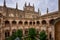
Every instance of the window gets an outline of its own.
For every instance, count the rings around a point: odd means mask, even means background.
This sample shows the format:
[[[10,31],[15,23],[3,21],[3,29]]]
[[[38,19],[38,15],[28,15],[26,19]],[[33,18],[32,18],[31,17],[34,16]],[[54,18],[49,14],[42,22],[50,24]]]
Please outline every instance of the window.
[[[21,21],[19,21],[19,24],[23,24],[23,22]]]
[[[16,24],[16,21],[12,21],[12,24]]]
[[[7,20],[6,19],[5,24],[6,26],[10,24],[11,23]]]
[[[46,21],[44,20],[43,19],[42,24],[46,24]]]
[[[30,25],[32,25],[32,22],[29,22]]]
[[[26,20],[24,24],[27,25],[28,23]]]
[[[9,30],[5,31],[5,38],[9,37],[10,35],[9,31],[7,31]]]
[[[40,21],[37,21],[38,26],[40,23]]]
[[[28,29],[25,29],[25,34],[27,37],[28,33]]]
[[[55,20],[53,19],[52,19],[48,22],[52,25],[53,25]]]
[[[33,22],[33,25],[35,25],[35,22]]]

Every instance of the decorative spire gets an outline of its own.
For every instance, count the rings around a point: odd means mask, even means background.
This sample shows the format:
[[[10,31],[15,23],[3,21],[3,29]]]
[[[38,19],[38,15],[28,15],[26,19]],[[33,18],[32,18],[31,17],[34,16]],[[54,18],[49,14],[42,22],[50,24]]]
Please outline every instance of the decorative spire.
[[[6,7],[6,0],[4,0],[4,7]]]
[[[27,4],[25,1],[25,6],[26,8]]]
[[[38,9],[38,14],[39,12],[39,7]]]
[[[30,2],[29,5],[30,7]]]
[[[34,5],[33,3],[33,7],[34,9],[32,10],[36,10],[35,9]]]
[[[34,8],[34,3],[33,6]]]
[[[47,7],[47,15],[49,11],[49,10]]]
[[[16,3],[16,9],[18,9],[18,3]]]
[[[38,7],[38,12],[41,17],[41,12]]]

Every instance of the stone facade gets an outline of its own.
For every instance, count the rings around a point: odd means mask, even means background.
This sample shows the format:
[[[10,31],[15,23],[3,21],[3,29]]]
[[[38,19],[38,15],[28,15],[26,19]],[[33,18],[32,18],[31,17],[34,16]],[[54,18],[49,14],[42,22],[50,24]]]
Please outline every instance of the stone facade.
[[[60,36],[60,29],[59,31],[60,27],[60,24],[59,26],[60,22],[59,19],[60,21],[60,0],[59,1],[59,11],[54,12],[50,13],[48,13],[48,8],[47,10],[47,14],[43,15],[41,15],[41,13],[39,9],[38,8],[38,12],[35,12],[35,8],[34,5],[32,6],[31,7],[29,3],[28,7],[25,2],[24,10],[19,10],[18,8],[18,4],[16,4],[16,9],[14,8],[9,8],[6,6],[6,2],[4,0],[4,5],[2,6],[0,6],[0,40],[5,40],[5,38],[9,36],[14,32],[19,29],[22,29],[23,31],[23,35],[25,35],[29,28],[35,28],[36,29],[38,33],[43,30],[45,30],[48,36],[48,39],[50,40],[51,39],[56,40],[60,40],[59,38]],[[58,21],[59,21],[59,22],[58,23]],[[58,34],[58,35],[57,36],[57,34]],[[58,38],[57,39],[57,37],[58,37]]]

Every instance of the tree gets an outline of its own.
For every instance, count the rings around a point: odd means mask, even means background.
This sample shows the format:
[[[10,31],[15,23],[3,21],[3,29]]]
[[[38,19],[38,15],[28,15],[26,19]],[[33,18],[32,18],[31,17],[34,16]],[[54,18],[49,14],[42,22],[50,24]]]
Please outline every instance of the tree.
[[[36,30],[34,28],[30,28],[29,31],[29,33],[28,34],[31,39],[34,40],[36,36]]]
[[[17,30],[16,34],[18,38],[19,36],[20,38],[24,35],[23,34],[22,30]]]
[[[20,40],[22,40],[23,33],[22,30],[18,30],[15,32],[7,39],[5,40],[15,40],[18,36]]]
[[[40,40],[46,40],[47,36],[44,30],[40,32],[39,37],[40,35]]]

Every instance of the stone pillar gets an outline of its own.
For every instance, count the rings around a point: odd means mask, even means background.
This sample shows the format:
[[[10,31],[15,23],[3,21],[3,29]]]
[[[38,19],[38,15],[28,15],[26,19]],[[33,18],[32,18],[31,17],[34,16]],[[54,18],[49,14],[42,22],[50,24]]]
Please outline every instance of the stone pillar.
[[[52,37],[54,37],[53,40],[55,40],[55,26],[53,26],[54,33],[53,31],[54,36]]]
[[[10,37],[12,34],[12,30],[10,30]]]
[[[23,40],[24,40],[24,36],[25,36],[24,32],[24,28],[23,31]]]
[[[46,38],[49,40],[49,36],[48,27],[47,25],[47,29],[46,29],[48,37]]]
[[[11,30],[12,24],[10,20],[10,37],[12,34],[12,28]]]
[[[5,40],[5,33],[3,28],[2,32],[1,36],[2,34],[2,40]]]

